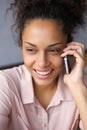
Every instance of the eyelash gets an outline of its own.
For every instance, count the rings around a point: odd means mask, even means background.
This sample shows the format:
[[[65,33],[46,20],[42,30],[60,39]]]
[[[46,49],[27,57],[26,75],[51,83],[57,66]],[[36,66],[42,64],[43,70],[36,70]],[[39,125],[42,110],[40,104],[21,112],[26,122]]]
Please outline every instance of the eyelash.
[[[30,49],[26,49],[30,54],[31,52],[31,54],[36,52],[37,50],[31,48]]]
[[[52,54],[57,54],[61,53],[61,49],[50,49],[46,51],[49,53]],[[38,51],[35,49],[29,48],[31,49],[25,49],[29,52],[27,53],[34,54]]]
[[[47,51],[53,54],[57,54],[61,52],[61,49],[52,49],[50,50]]]

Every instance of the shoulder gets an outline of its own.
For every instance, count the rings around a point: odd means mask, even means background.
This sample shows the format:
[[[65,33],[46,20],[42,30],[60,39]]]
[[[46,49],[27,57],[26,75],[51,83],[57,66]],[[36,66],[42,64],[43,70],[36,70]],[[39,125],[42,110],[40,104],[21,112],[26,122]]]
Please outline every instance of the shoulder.
[[[5,87],[3,86],[10,88],[10,89],[15,86],[18,87],[16,86],[20,86],[21,81],[22,77],[22,72],[23,74],[25,70],[25,66],[23,65],[19,65],[21,66],[11,68],[9,69],[5,69],[0,71],[0,87],[1,85],[0,89],[3,87],[1,86]]]
[[[31,76],[26,67],[24,66],[26,65],[19,65],[21,66],[11,68],[9,69],[1,70],[0,73],[0,90],[4,90],[3,91],[7,88],[7,91],[8,89],[11,93],[15,92],[16,93],[20,93],[21,89],[22,85],[23,87],[22,83],[26,82],[25,83],[28,81],[28,83],[32,82]]]
[[[15,67],[8,69],[0,70],[0,78],[4,78],[3,77],[7,79],[15,79],[16,77],[20,77],[21,79],[21,74],[22,70],[24,67],[22,64],[21,66]]]

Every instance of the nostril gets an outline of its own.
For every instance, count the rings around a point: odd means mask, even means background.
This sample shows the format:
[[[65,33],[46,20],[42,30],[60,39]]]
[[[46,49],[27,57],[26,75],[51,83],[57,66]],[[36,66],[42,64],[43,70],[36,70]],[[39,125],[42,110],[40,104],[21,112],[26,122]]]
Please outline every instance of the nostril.
[[[47,61],[39,61],[38,64],[40,67],[45,67],[49,65],[49,62]]]

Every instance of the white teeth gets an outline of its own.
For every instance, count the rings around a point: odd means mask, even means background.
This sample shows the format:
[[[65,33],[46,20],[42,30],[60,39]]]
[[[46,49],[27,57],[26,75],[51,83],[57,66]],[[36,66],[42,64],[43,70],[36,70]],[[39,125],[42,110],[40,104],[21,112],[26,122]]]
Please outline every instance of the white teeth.
[[[38,74],[42,75],[46,75],[50,73],[51,71],[46,72],[36,71]]]

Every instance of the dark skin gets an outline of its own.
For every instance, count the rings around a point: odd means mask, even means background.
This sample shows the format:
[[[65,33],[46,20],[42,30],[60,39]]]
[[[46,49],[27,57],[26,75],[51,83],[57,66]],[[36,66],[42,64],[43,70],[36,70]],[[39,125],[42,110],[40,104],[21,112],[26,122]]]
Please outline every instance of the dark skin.
[[[84,47],[81,43],[73,42],[67,44],[67,37],[64,33],[61,25],[55,24],[57,23],[53,20],[45,19],[35,19],[31,21],[32,22],[27,23],[23,31],[22,36],[22,48],[24,60],[24,62],[28,70],[31,74],[33,78],[34,88],[35,95],[42,106],[46,109],[50,102],[52,98],[56,91],[57,87],[58,76],[60,75],[64,68],[63,62],[63,58],[68,55],[73,55],[75,58],[75,63],[73,68],[70,74],[65,74],[64,77],[64,81],[67,86],[69,89],[75,101],[79,111],[81,117],[82,123],[83,121],[84,130],[87,130],[87,91],[86,86],[83,80],[84,60]]]
[[[25,64],[30,72],[33,78],[35,88],[34,86],[35,95],[43,107],[46,109],[50,102],[52,98],[55,93],[57,87],[58,77],[61,72],[62,71],[64,66],[63,63],[63,59],[61,56],[62,51],[65,46],[66,42],[66,37],[64,33],[62,32],[62,28],[56,24],[55,23],[53,20],[47,21],[49,20],[43,20],[45,21],[39,20],[38,20],[31,22],[28,26],[27,24],[25,30],[24,28],[23,37],[23,47],[22,45],[24,60]]]

